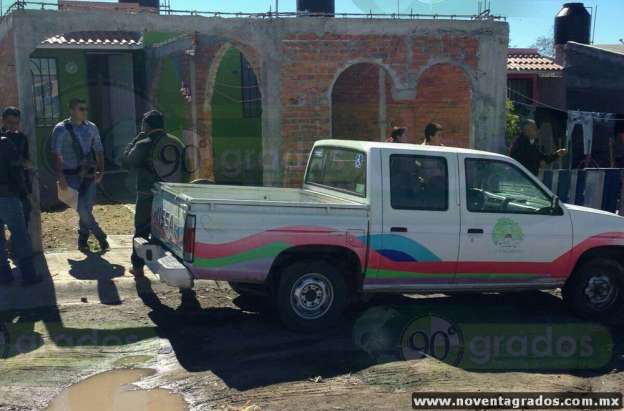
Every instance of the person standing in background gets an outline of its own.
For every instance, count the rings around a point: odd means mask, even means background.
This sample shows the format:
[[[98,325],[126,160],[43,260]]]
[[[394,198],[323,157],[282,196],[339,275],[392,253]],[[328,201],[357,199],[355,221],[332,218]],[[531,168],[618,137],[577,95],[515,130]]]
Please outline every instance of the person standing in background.
[[[425,137],[421,145],[442,146],[444,145],[440,142],[441,138],[441,133],[443,129],[441,125],[437,123],[432,122],[427,124],[424,130]]]
[[[73,98],[70,102],[70,117],[56,125],[52,134],[52,151],[54,158],[55,171],[60,189],[65,190],[69,187],[78,192],[78,203],[77,210],[79,217],[79,229],[78,248],[82,251],[89,251],[88,240],[90,233],[94,235],[99,243],[101,252],[110,249],[106,235],[97,222],[93,214],[93,208],[96,198],[96,185],[100,183],[103,177],[104,169],[104,160],[103,147],[97,126],[91,122],[87,120],[88,109],[86,100],[79,98]]]
[[[6,107],[2,112],[2,127],[0,130],[0,136],[5,137],[12,142],[17,152],[19,162],[23,170],[23,176],[25,188],[24,194],[20,198],[22,205],[26,226],[28,229],[32,207],[30,197],[32,193],[32,182],[31,177],[32,163],[30,159],[28,138],[20,129],[21,113],[19,109],[15,107]]]
[[[521,164],[533,174],[537,177],[542,162],[549,164],[553,162],[558,158],[564,157],[567,153],[567,149],[560,149],[553,153],[549,154],[545,154],[538,145],[538,138],[539,130],[535,121],[530,119],[524,121],[521,126],[521,130],[520,134],[514,142],[510,150],[510,156]]]
[[[393,127],[393,129],[390,136],[386,141],[387,142],[398,143],[407,143],[407,138],[406,134],[407,132],[407,128],[405,127]]]

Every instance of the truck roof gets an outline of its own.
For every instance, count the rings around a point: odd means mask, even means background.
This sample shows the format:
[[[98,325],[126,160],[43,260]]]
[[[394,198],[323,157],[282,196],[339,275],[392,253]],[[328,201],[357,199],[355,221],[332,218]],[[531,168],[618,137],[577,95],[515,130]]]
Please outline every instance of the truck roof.
[[[412,152],[415,151],[420,151],[428,153],[449,153],[486,155],[494,157],[506,157],[497,153],[463,148],[440,146],[427,146],[419,144],[411,144],[384,142],[365,141],[353,140],[326,139],[315,142],[315,146],[331,146],[349,148],[361,151],[368,151],[371,149],[384,149],[403,150]]]

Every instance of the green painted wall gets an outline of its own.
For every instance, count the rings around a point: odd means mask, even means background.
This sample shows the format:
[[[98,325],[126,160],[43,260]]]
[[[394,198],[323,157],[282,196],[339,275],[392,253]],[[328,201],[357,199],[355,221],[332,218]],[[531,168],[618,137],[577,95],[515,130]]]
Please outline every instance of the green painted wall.
[[[56,60],[61,113],[60,121],[65,118],[69,117],[69,102],[72,98],[77,97],[88,98],[89,96],[87,84],[86,59],[84,51],[78,50],[37,50],[31,57],[36,57],[55,58]],[[36,136],[38,148],[38,156],[37,161],[42,172],[51,170],[51,158],[50,149],[51,133],[54,126],[47,126],[43,127],[36,127]]]
[[[226,52],[218,71],[215,83],[212,102],[213,124],[213,141],[215,168],[215,179],[218,184],[262,185],[262,126],[261,117],[247,118],[243,117],[241,67],[241,53],[237,50],[232,48]]]
[[[182,130],[192,128],[187,119],[187,111],[191,110],[191,106],[181,94],[180,89],[182,80],[179,75],[176,69],[175,62],[172,57],[166,57],[162,64],[162,68],[158,82],[155,91],[155,96],[156,108],[165,114],[166,126],[168,132],[182,139]]]

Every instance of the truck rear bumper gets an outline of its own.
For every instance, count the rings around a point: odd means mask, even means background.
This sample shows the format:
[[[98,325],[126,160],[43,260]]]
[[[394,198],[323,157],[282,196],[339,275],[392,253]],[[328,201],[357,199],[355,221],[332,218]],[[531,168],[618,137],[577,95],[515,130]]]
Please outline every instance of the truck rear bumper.
[[[160,245],[151,244],[146,240],[142,238],[135,238],[133,242],[134,249],[139,257],[143,259],[150,270],[159,277],[162,282],[172,287],[187,289],[193,288],[194,278],[188,269],[170,252],[166,250]]]

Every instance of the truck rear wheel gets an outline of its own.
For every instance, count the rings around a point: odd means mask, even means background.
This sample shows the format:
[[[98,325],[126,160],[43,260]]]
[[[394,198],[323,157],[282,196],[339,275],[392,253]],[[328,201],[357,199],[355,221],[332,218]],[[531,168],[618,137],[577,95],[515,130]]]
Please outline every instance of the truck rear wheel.
[[[311,332],[329,328],[337,324],[341,319],[347,303],[347,288],[344,278],[336,268],[328,263],[315,261],[301,261],[286,267],[281,274],[276,299],[276,303],[282,322],[290,329],[298,331]]]
[[[562,291],[564,302],[579,316],[586,319],[593,320],[612,325],[624,323],[624,268],[615,260],[604,258],[596,258],[582,265],[574,274]]]

